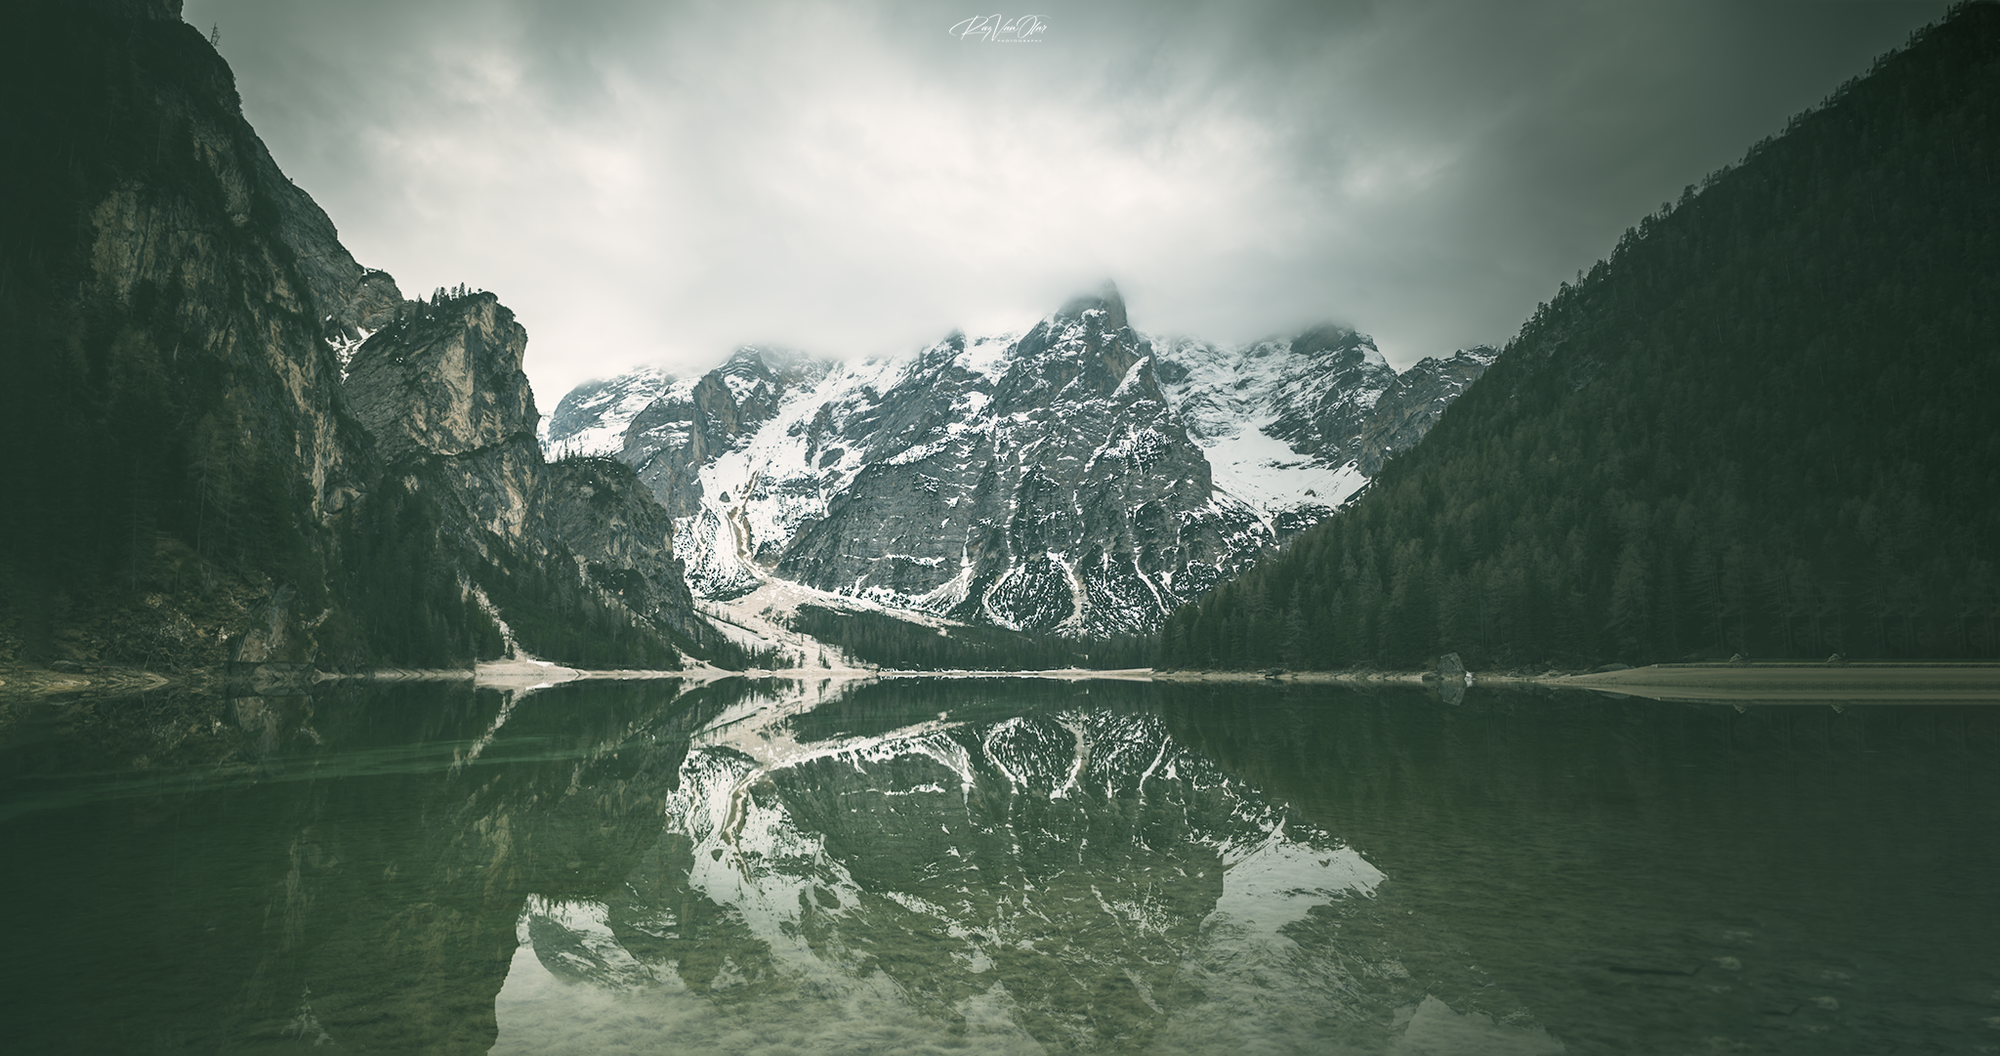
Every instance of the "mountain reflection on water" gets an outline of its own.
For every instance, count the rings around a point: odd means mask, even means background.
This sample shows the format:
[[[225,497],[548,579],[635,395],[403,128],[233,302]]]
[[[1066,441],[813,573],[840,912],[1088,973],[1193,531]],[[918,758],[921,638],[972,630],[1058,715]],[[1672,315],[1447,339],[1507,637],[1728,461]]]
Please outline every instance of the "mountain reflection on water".
[[[885,683],[831,698],[757,694],[698,733],[665,810],[665,838],[623,886],[601,900],[532,903],[523,919],[524,952],[500,997],[501,1051],[539,1052],[573,1039],[661,1029],[701,1050],[928,1051],[940,1045],[1003,1053],[1061,1049],[1216,1052],[1252,1039],[1272,1051],[1321,1052],[1343,1041],[1368,1052],[1424,1002],[1427,987],[1401,963],[1396,936],[1409,928],[1372,899],[1383,874],[1338,840],[1179,745],[1147,707],[1150,687],[1113,683],[1071,688],[1012,681]],[[574,1012],[553,979],[632,996]],[[1496,998],[1468,972],[1447,997],[1464,1007]],[[1501,1030],[1519,1052],[1556,1051],[1542,1033]],[[1499,1016],[1526,1022],[1527,1012],[1500,998]]]
[[[103,701],[14,711],[0,735],[0,836],[8,852],[10,1046],[23,1051],[285,1051],[314,1046],[361,1052],[1574,1052],[1975,1050],[2000,1043],[2000,930],[1992,907],[2000,743],[1993,707],[1722,708],[1473,690],[1454,708],[1421,691],[1015,680],[571,684],[520,696],[460,686],[351,687],[309,697]]]

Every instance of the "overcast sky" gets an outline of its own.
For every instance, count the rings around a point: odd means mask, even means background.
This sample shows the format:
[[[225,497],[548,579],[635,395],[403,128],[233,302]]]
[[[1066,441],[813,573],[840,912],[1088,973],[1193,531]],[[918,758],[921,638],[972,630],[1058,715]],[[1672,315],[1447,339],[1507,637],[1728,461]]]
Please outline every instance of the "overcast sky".
[[[950,330],[1018,328],[1108,277],[1119,284],[1140,329],[1237,342],[1335,319],[1373,335],[1394,365],[1509,336],[1556,284],[1606,254],[1622,231],[1942,14],[1942,1],[1431,0],[1298,3],[1048,2],[1002,15],[1035,15],[1027,40],[995,39],[961,23],[981,12],[964,3],[669,3],[658,0],[186,0],[186,20],[219,33],[250,119],[284,169],[326,209],[359,261],[393,272],[407,296],[462,282],[498,293],[531,333],[527,368],[545,412],[575,383],[649,362],[699,372],[742,343],[774,343],[841,356],[907,350]]]

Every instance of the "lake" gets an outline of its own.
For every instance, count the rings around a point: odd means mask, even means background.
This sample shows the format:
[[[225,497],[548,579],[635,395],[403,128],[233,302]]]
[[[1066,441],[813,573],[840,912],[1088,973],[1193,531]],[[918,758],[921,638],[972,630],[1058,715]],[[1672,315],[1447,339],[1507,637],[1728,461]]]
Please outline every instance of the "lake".
[[[189,695],[10,705],[0,713],[0,833],[8,923],[0,985],[11,1052],[934,1053],[1375,1053],[2000,1052],[2000,713],[1997,705],[1717,706],[1475,686],[1454,705],[1421,688],[936,678],[807,683],[579,682],[522,694],[449,683],[338,686],[309,696],[223,698]]]

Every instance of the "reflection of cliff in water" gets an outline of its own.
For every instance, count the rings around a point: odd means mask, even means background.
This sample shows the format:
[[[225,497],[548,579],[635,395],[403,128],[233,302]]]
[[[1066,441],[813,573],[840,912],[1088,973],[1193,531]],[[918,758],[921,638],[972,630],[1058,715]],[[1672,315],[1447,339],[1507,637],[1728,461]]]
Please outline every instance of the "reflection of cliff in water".
[[[661,805],[673,794],[690,733],[743,692],[739,681],[680,694],[677,682],[558,687],[522,698],[453,684],[343,689],[310,697],[240,698],[210,707],[232,721],[208,740],[208,758],[106,774],[102,764],[37,805],[14,795],[8,904],[35,907],[32,920],[10,932],[14,964],[36,966],[8,982],[11,998],[40,1012],[14,1024],[23,1051],[229,1050],[329,1040],[351,1051],[485,1052],[494,1040],[493,1002],[514,951],[517,921],[531,892],[558,899],[598,894],[629,872],[657,840]],[[103,990],[105,960],[122,947],[118,960],[145,980],[88,1011],[76,996]],[[89,750],[58,735],[39,744],[9,745],[7,757]]]
[[[1001,681],[885,682],[824,700],[802,687],[718,716],[696,738],[666,809],[666,834],[609,898],[533,901],[521,925],[536,962],[519,960],[501,1001],[502,1051],[536,1051],[573,1029],[551,1023],[590,992],[623,996],[589,1008],[590,1030],[627,1018],[662,1027],[690,1049],[743,1050],[767,1043],[819,1049],[877,1031],[880,1051],[920,1050],[942,1032],[987,1050],[1225,1051],[1254,1035],[1280,1051],[1324,1051],[1341,1040],[1367,1052],[1421,1029],[1465,1030],[1514,1051],[1554,1051],[1539,1030],[1467,1027],[1444,1006],[1523,1021],[1526,1017],[1458,954],[1435,959],[1440,939],[1376,893],[1383,875],[1341,841],[1180,746],[1151,710],[1152,687],[1107,682],[1075,687]],[[804,1000],[829,1011],[808,1024],[786,1011]]]

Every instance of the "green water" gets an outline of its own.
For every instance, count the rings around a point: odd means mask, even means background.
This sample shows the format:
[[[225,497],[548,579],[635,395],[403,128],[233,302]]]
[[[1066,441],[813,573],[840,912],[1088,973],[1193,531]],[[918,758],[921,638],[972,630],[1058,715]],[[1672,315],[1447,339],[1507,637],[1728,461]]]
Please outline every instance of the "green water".
[[[1420,691],[914,679],[882,683],[582,684],[514,696],[460,686],[359,687],[291,699],[169,697],[18,705],[0,715],[0,837],[8,918],[0,963],[0,1037],[10,1052],[983,1053],[1372,1053],[2000,1052],[2000,706],[1715,707],[1474,689],[1456,706]]]

